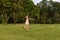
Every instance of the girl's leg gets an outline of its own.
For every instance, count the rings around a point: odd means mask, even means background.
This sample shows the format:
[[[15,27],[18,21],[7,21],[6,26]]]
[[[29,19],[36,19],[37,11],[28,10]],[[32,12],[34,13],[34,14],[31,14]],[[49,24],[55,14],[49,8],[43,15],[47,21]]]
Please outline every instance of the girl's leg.
[[[24,29],[26,29],[26,25],[25,23]]]
[[[28,30],[28,25],[25,24],[24,29]]]
[[[26,25],[26,30],[28,30],[28,25]]]

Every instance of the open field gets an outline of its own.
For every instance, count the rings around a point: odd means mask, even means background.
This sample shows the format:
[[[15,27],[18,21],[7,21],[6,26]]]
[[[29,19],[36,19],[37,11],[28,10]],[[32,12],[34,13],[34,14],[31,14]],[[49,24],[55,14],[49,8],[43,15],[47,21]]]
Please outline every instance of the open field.
[[[0,24],[0,40],[60,40],[60,24],[30,24],[29,29],[30,30],[24,30],[23,28],[24,24],[8,24],[6,25]]]

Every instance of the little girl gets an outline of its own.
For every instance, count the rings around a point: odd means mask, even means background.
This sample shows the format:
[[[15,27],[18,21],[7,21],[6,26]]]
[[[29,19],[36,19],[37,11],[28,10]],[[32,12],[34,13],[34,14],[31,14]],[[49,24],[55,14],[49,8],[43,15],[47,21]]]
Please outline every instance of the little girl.
[[[26,20],[25,24],[24,29],[28,30],[29,22],[29,20],[28,15],[24,18],[26,18]]]

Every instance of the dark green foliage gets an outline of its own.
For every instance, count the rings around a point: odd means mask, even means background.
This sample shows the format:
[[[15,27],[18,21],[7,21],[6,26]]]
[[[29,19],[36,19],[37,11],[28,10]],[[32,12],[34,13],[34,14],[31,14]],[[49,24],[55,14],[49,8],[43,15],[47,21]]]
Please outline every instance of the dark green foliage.
[[[35,4],[31,1],[33,0],[0,0],[0,23],[6,24],[9,23],[24,23],[25,21],[25,17],[28,13],[29,17],[30,23],[35,23],[48,24],[55,24],[60,23],[60,3],[58,2],[53,2],[52,0],[48,1],[47,0],[43,0],[39,3],[37,5],[33,5]]]
[[[36,5],[34,5],[34,3],[32,2],[32,0],[0,0],[0,20],[3,24],[7,24],[7,23],[24,23],[25,22],[25,16],[28,14],[30,18],[30,21],[33,21],[35,19],[34,23],[37,20],[38,23],[38,20],[39,20],[39,10],[38,7]],[[33,18],[31,19],[31,18]],[[33,19],[33,20],[32,20]]]
[[[53,2],[52,0],[48,1],[47,0],[43,0],[39,3],[38,3],[37,7],[38,5],[40,9],[40,23],[47,24],[55,24],[60,23],[60,3],[58,2]]]

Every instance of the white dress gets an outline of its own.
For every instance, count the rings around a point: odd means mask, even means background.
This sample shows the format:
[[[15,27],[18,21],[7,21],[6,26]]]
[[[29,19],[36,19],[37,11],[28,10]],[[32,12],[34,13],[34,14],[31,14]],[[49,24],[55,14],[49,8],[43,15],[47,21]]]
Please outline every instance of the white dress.
[[[29,22],[27,18],[25,24],[28,25],[29,25]]]

